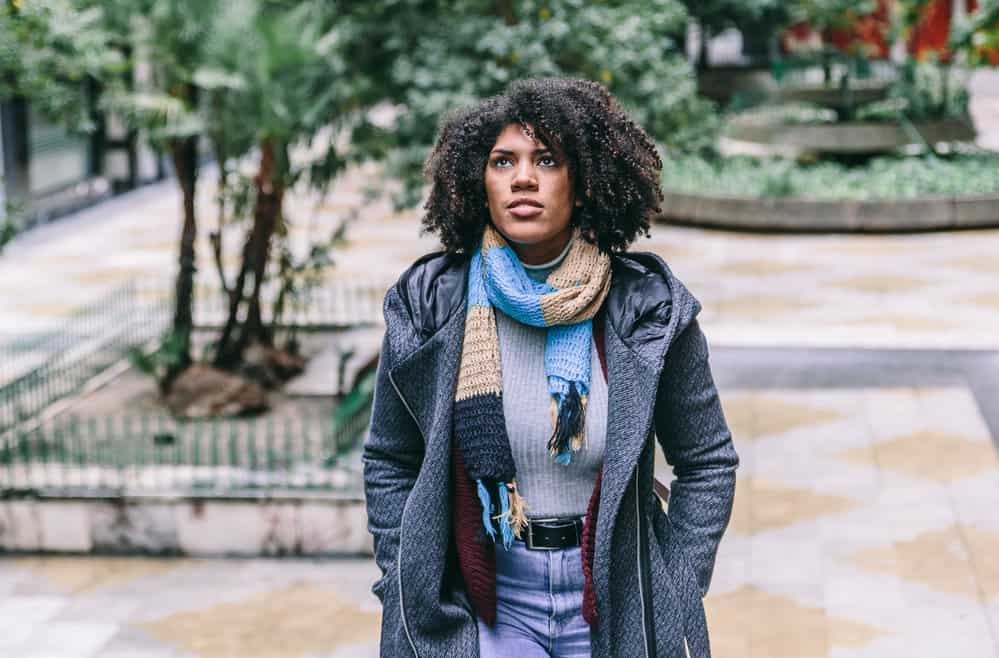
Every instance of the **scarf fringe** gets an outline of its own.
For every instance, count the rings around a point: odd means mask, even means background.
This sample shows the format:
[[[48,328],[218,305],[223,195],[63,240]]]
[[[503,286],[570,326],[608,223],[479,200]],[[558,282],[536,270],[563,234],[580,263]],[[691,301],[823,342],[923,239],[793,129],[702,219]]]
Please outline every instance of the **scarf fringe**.
[[[482,507],[482,520],[484,528],[490,539],[495,542],[501,541],[506,549],[510,548],[515,537],[519,539],[527,525],[526,511],[527,507],[526,502],[517,489],[516,480],[507,483],[501,482],[497,483],[497,490],[500,510],[498,514],[492,516],[493,504],[488,485],[482,480],[476,480],[477,494]],[[500,538],[497,537],[494,520],[498,522]]]
[[[503,545],[505,549],[509,550],[513,542],[514,536],[511,520],[511,515],[509,495],[507,487],[505,483],[499,482],[498,490],[500,501],[500,513],[497,517],[499,522]]]
[[[498,482],[498,489],[501,511],[496,517],[499,521],[500,530],[504,547],[509,550],[515,537],[519,539],[527,524],[526,511],[526,503],[517,490],[515,480],[508,483]]]
[[[510,523],[512,527],[514,535],[518,538],[522,538],[522,534],[527,525],[527,518],[526,514],[527,506],[525,499],[520,494],[517,488],[516,480],[512,480],[508,485],[510,502]]]
[[[496,535],[490,516],[492,505],[491,499],[487,488],[485,484],[482,480],[477,480],[477,492],[482,508],[482,516],[483,526],[490,539],[496,541]]]
[[[588,396],[582,394],[580,397],[581,410],[580,415],[579,432],[572,438],[572,448],[574,452],[578,452],[586,443],[586,415]]]
[[[553,433],[548,442],[548,448],[549,452],[557,463],[564,465],[571,463],[572,454],[583,445],[585,434],[585,410],[586,396],[581,396],[578,389],[578,384],[570,381],[568,393],[557,403],[557,412],[553,421],[554,428]]]

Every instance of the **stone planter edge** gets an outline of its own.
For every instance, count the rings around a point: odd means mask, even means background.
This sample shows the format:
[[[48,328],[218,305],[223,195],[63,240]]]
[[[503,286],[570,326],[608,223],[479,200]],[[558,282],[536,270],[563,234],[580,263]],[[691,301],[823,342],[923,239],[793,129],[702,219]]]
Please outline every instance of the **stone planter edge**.
[[[662,205],[663,210],[655,219],[664,223],[702,225],[726,228],[761,230],[826,231],[863,231],[880,232],[999,227],[999,194],[967,197],[928,197],[911,199],[839,200],[788,198],[759,198],[685,193],[667,191]]]
[[[177,496],[143,496],[126,498],[100,497],[28,497],[0,499],[0,554],[126,554],[212,557],[301,556],[305,557],[344,556],[371,556],[373,549],[363,496],[204,498]]]

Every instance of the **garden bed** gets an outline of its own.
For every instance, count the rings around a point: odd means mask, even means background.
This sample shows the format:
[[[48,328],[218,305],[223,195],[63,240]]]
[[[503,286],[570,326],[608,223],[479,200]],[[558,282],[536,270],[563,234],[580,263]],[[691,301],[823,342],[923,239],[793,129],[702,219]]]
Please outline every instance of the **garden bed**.
[[[780,85],[773,97],[781,101],[807,103],[829,108],[840,108],[853,107],[881,100],[887,97],[893,81],[882,79],[870,79],[866,80],[852,80],[848,94],[835,86],[823,84],[813,84],[799,83]]]
[[[859,168],[824,162],[804,166],[793,161],[736,157],[712,161],[690,156],[672,157],[667,163],[664,175],[665,201],[660,219],[668,222],[763,230],[835,231],[875,231],[924,230],[999,226],[999,154],[977,153],[944,158],[878,158]]]
[[[780,152],[794,151],[804,153],[851,154],[883,153],[906,146],[955,142],[972,142],[976,136],[976,131],[969,120],[954,118],[907,123],[902,122],[854,121],[809,124],[795,123],[772,123],[735,118],[727,124],[724,133],[725,139],[769,147]]]
[[[369,421],[371,383],[362,374],[357,394],[333,397],[335,380],[330,377],[328,390],[311,390],[295,396],[282,389],[268,392],[268,411],[254,416],[186,420],[173,417],[166,410],[153,379],[129,368],[97,387],[64,400],[62,413],[35,421],[6,435],[0,448],[0,486],[9,490],[61,496],[191,495],[225,497],[278,492],[320,492],[356,496],[360,490],[356,449]],[[316,332],[302,335],[303,355],[316,356],[336,346],[335,332]]]
[[[778,86],[769,67],[723,66],[717,66],[699,72],[697,77],[698,93],[721,103],[727,103],[737,96],[764,99],[772,96],[778,91]]]

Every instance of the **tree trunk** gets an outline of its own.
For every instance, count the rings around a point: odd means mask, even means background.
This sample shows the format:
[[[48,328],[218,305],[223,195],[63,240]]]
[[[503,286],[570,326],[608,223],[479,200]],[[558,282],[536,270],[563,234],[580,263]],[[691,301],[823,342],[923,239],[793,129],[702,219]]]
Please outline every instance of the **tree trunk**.
[[[92,76],[87,76],[84,81],[84,86],[88,117],[94,126],[94,131],[88,136],[88,148],[87,173],[88,177],[95,177],[104,174],[104,152],[106,140],[106,122],[105,117],[99,106],[99,101],[102,88],[101,82]]]
[[[273,337],[270,330],[263,321],[260,296],[267,273],[271,242],[282,214],[284,186],[279,159],[283,163],[287,156],[284,145],[276,144],[272,139],[265,139],[260,145],[261,160],[259,170],[255,180],[256,190],[252,228],[243,249],[243,260],[237,280],[230,295],[229,315],[217,346],[215,366],[231,369],[240,362],[244,349],[252,342],[258,342],[268,345],[273,345]],[[240,311],[245,302],[246,317],[240,320]],[[253,287],[246,291],[247,283]]]
[[[707,71],[710,67],[710,47],[711,33],[709,28],[705,23],[701,23],[699,34],[699,51],[697,63],[697,71]]]
[[[180,242],[179,257],[179,267],[175,285],[175,303],[172,330],[175,335],[181,337],[183,346],[180,362],[169,369],[161,385],[164,391],[169,390],[170,384],[191,363],[190,350],[190,335],[193,328],[193,301],[194,279],[196,270],[195,253],[195,245],[197,230],[195,203],[198,160],[197,137],[189,137],[181,139],[169,140],[169,148],[176,175],[182,192],[183,206],[183,225]]]
[[[3,160],[3,182],[7,202],[15,206],[27,207],[31,198],[30,165],[30,125],[28,100],[20,95],[0,101],[0,142],[3,148],[1,156]]]
[[[515,13],[513,0],[495,0],[495,11],[496,15],[503,19],[505,25],[509,26],[516,25],[518,21]]]

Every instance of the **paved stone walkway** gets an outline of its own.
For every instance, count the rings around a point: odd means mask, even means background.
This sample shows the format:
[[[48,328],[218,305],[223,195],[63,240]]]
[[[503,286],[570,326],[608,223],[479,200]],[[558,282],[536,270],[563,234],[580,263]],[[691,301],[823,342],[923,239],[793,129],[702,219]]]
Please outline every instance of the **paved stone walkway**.
[[[370,560],[315,561],[289,560],[204,560],[141,558],[31,557],[4,560],[0,567],[0,657],[17,658],[375,658],[381,608],[366,588],[377,576],[377,570]]]
[[[938,658],[944,656],[998,656],[995,638],[999,629],[999,530],[999,463],[992,440],[971,395],[963,388],[758,389],[721,388],[724,406],[742,458],[734,515],[719,554],[707,611],[718,658]],[[368,589],[378,572],[371,560],[209,560],[133,558],[25,557],[0,562],[0,656],[15,658],[338,658],[376,656],[379,607]]]
[[[750,345],[949,348],[999,348],[999,258],[999,230],[890,236],[775,236],[711,231],[656,225],[650,239],[640,239],[635,248],[660,253],[704,305],[702,321],[714,345]],[[33,231],[11,245],[0,262],[0,335],[36,331],[60,325],[72,310],[129,281],[168,288],[173,267],[179,202],[170,182],[86,210],[77,217]],[[437,245],[433,237],[418,237],[418,214],[414,211],[394,215],[385,203],[374,203],[351,225],[349,247],[337,256],[331,278],[379,278],[387,286],[404,267]],[[317,216],[315,236],[331,229],[345,215],[343,207],[358,203],[357,187],[368,174],[359,172],[344,181]],[[207,244],[198,248],[202,282],[214,284],[215,274]],[[211,188],[206,184],[203,196],[203,224],[211,226]],[[234,269],[239,242],[232,238],[226,264]],[[304,242],[308,229],[303,226],[293,230]]]

